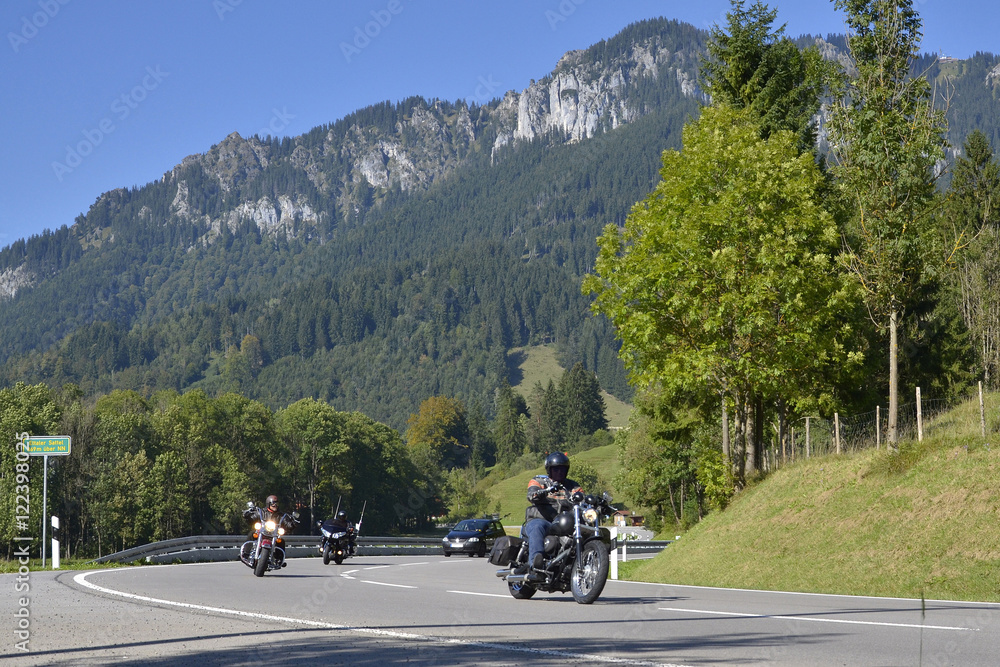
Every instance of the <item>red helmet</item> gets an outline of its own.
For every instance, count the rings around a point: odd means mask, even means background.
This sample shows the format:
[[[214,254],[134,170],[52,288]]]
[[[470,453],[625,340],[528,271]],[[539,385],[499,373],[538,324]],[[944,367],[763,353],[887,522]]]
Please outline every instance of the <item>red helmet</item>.
[[[266,500],[265,505],[268,510],[273,512],[278,510],[278,499],[276,495],[269,495]]]

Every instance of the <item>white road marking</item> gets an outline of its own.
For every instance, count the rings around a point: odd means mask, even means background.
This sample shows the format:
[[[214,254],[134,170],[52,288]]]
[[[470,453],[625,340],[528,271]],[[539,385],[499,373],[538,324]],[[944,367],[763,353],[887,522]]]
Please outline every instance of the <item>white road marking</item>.
[[[373,581],[365,580],[358,580],[362,583],[372,584],[402,588],[413,589],[418,588],[414,586],[397,584],[382,582]]]
[[[404,563],[398,564],[398,567],[402,567],[414,565],[423,565],[430,564],[427,562],[416,562],[414,563]]]
[[[980,631],[978,628],[943,626],[916,624],[881,622],[841,619],[836,619],[781,615],[756,614],[735,612],[660,607],[659,610],[688,613],[744,617],[753,618],[765,618],[817,622],[850,624],[912,628],[963,631]]]
[[[449,590],[445,592],[451,593],[467,595],[482,596],[504,598],[508,598],[513,600],[514,598],[508,595],[488,593],[475,592],[465,591]]]
[[[379,566],[372,566],[364,568],[362,569],[366,570],[370,570],[386,568],[390,567],[392,566],[386,565],[383,565]]]
[[[359,571],[358,569],[354,569],[356,570],[351,570],[340,573],[340,576],[349,579],[353,580],[356,578],[350,575]]]
[[[603,655],[574,653],[563,651],[538,649],[492,642],[485,642],[369,628],[348,626],[313,620],[272,615],[161,599],[118,591],[94,584],[86,580],[89,575],[94,574],[128,571],[126,568],[119,570],[103,570],[84,572],[74,576],[74,581],[82,586],[102,593],[150,603],[204,611],[245,618],[328,629],[341,630],[362,634],[400,639],[432,641],[438,643],[469,646],[524,654],[539,655],[576,660],[585,660],[607,664],[632,665],[646,667],[684,667],[686,666],[618,658]]]

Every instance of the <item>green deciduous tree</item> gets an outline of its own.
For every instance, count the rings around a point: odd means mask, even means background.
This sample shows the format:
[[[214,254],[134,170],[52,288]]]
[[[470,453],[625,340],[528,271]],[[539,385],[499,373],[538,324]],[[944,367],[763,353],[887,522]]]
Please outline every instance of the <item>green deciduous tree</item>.
[[[855,73],[839,85],[830,115],[829,134],[832,169],[852,214],[852,223],[846,236],[849,252],[845,255],[846,263],[859,279],[873,322],[889,334],[889,403],[887,440],[897,442],[898,388],[898,330],[927,268],[926,259],[931,256],[929,228],[933,206],[938,161],[942,159],[946,126],[944,112],[933,107],[928,79],[910,72],[921,38],[921,21],[910,0],[837,0],[836,7],[846,12],[848,43]]]
[[[594,274],[586,276],[582,288],[596,294],[594,310],[610,317],[622,342],[621,354],[636,385],[666,387],[704,386],[727,397],[735,407],[738,447],[751,471],[758,466],[760,438],[754,436],[754,415],[760,425],[760,403],[767,399],[787,411],[817,389],[833,364],[848,356],[841,341],[847,325],[838,321],[838,311],[849,302],[850,290],[834,267],[839,234],[832,218],[819,201],[823,178],[811,155],[798,153],[794,134],[782,130],[763,140],[752,113],[721,106],[704,109],[701,118],[685,127],[683,152],[665,151],[661,180],[652,194],[634,208],[623,229],[609,225],[598,241],[600,248]],[[742,459],[736,461],[742,474]]]
[[[281,436],[290,453],[293,462],[294,488],[305,489],[310,510],[310,521],[315,515],[317,498],[329,493],[336,483],[336,477],[343,473],[337,469],[343,465],[341,459],[348,449],[342,438],[344,414],[336,412],[330,405],[308,397],[292,404],[278,414],[277,419]],[[286,502],[286,510],[291,502]]]
[[[3,472],[0,476],[0,510],[4,511],[0,519],[0,537],[6,544],[6,554],[10,557],[15,536],[32,536],[39,540],[41,531],[43,471],[41,457],[30,457],[28,461],[20,462],[16,460],[15,445],[19,435],[26,433],[31,436],[56,435],[61,416],[59,408],[49,388],[43,384],[33,385],[18,382],[12,387],[0,389],[0,462],[3,466]],[[30,508],[30,515],[23,527],[18,525],[16,517],[23,515],[23,511],[18,511],[18,504]],[[18,495],[28,497],[28,502],[18,502]]]
[[[468,460],[470,437],[465,406],[460,400],[441,396],[431,396],[420,404],[419,412],[410,416],[406,433],[406,439],[411,458],[425,474],[434,476],[447,469],[464,466]]]

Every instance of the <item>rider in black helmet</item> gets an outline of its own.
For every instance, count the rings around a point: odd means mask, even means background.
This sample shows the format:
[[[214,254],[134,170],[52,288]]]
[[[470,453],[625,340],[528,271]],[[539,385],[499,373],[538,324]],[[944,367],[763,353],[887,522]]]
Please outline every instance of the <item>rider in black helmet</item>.
[[[540,475],[533,478],[528,485],[527,498],[531,504],[526,511],[524,533],[529,545],[529,562],[532,568],[540,569],[543,562],[544,540],[552,521],[559,513],[571,507],[570,499],[573,493],[581,490],[578,483],[568,478],[569,458],[564,452],[549,453],[545,460],[546,475]],[[528,567],[521,567],[519,574],[528,572]]]
[[[340,510],[336,514],[334,519],[330,521],[332,526],[348,533],[349,551],[350,555],[356,554],[356,538],[357,534],[355,528],[347,519],[346,511]]]

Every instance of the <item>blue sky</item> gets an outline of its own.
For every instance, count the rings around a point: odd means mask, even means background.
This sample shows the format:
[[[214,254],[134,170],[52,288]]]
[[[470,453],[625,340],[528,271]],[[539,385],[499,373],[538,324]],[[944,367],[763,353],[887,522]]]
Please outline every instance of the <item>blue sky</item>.
[[[395,0],[305,0],[283,3],[260,0],[173,0],[153,3],[118,0],[5,0],[0,7],[0,74],[0,143],[5,151],[0,166],[0,247],[73,221],[107,190],[144,184],[159,178],[187,155],[204,152],[230,133],[294,136],[376,102],[401,100],[411,95],[484,102],[546,76],[566,50],[583,48],[612,35],[634,21],[659,16],[678,19],[706,29],[725,20],[729,0],[644,1],[560,0],[478,2]],[[981,50],[1000,54],[1000,13],[986,0],[915,0],[924,22],[923,50],[962,58]],[[830,0],[771,0],[790,36],[844,32],[843,17]]]

